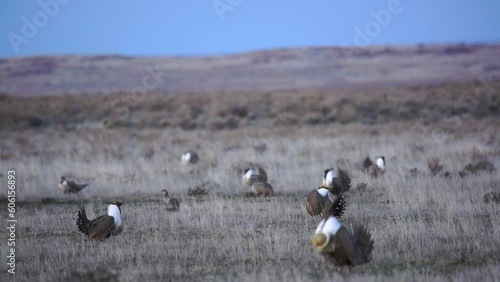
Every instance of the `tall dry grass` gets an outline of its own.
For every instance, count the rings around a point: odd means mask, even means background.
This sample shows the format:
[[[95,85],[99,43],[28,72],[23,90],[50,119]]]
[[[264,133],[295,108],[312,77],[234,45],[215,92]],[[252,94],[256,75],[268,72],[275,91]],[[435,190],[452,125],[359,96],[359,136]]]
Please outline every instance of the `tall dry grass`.
[[[57,125],[40,128],[11,130],[1,140],[0,180],[4,182],[7,169],[16,168],[18,176],[18,273],[16,277],[19,281],[69,279],[75,273],[102,271],[103,267],[123,281],[207,280],[276,281],[333,281],[390,281],[413,280],[496,281],[500,280],[500,206],[494,202],[483,202],[483,195],[500,190],[500,178],[497,171],[458,176],[464,166],[480,157],[500,168],[500,156],[497,119],[468,117],[457,121],[442,121],[427,125],[422,120],[382,122],[369,125],[359,122],[311,125],[299,124],[275,126],[272,120],[262,119],[232,130],[182,130],[176,127],[158,128],[99,128],[93,122],[65,131]],[[330,265],[311,247],[310,238],[320,219],[308,216],[305,210],[305,195],[319,186],[324,168],[337,165],[346,168],[352,175],[354,188],[347,194],[348,207],[342,222],[347,225],[362,223],[369,227],[376,242],[371,263],[354,268],[337,268]],[[121,200],[125,229],[121,235],[100,243],[91,242],[77,231],[74,221],[76,211],[83,202],[90,218],[106,213],[106,202]],[[277,196],[268,198],[247,198],[237,169],[247,162],[255,162],[264,166]],[[361,171],[361,162],[367,156],[373,157],[384,154],[387,161],[387,171],[382,177],[372,178]],[[57,189],[60,175],[91,184],[77,195],[66,195]],[[162,205],[160,191],[165,188],[181,202],[181,213],[168,213]],[[187,197],[187,189],[210,180],[220,185],[204,197]],[[200,156],[200,163],[191,167],[180,166],[180,155],[187,149],[195,149]],[[427,161],[438,157],[444,170],[434,176],[428,171]],[[0,218],[6,218],[6,209],[0,209]],[[366,188],[356,188],[359,183],[366,183]],[[435,128],[443,129],[436,135]]]

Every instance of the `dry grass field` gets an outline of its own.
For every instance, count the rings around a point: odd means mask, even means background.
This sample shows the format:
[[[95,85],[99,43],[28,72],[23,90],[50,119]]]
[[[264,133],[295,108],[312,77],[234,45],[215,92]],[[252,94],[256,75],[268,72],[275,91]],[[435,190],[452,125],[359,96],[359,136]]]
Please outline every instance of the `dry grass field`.
[[[419,44],[421,45],[342,46],[335,46],[273,49],[226,55],[192,56],[124,56],[116,54],[88,55],[59,55],[0,58],[0,91],[14,95],[31,96],[54,95],[125,91],[133,91],[134,87],[144,84],[144,78],[150,75],[154,77],[148,89],[163,92],[204,92],[208,89],[236,91],[264,91],[287,90],[299,88],[321,88],[363,86],[372,86],[417,85],[450,81],[457,82],[468,81],[487,76],[500,76],[500,44]]]
[[[22,98],[4,95],[0,99],[0,182],[7,183],[7,170],[15,169],[18,176],[17,190],[18,216],[16,281],[221,281],[500,281],[500,201],[486,200],[485,196],[500,193],[499,80],[486,85],[480,82],[448,83],[431,86],[358,88],[330,90],[311,89],[253,92],[153,94],[135,98],[126,93]],[[362,223],[370,227],[375,243],[372,262],[361,266],[337,268],[329,264],[313,249],[310,239],[320,219],[311,217],[305,211],[306,194],[321,184],[323,169],[342,165],[353,177],[353,187],[347,195],[348,206],[342,221],[346,225]],[[102,242],[91,242],[75,227],[75,214],[80,204],[84,204],[90,218],[104,214],[108,202],[121,200],[125,232]],[[257,162],[265,168],[277,195],[267,198],[248,198],[237,170],[246,162]],[[379,178],[371,178],[360,170],[363,158],[384,155],[387,161],[387,172]],[[68,195],[58,190],[57,183],[61,175],[90,185],[78,194]],[[180,213],[168,213],[162,205],[162,188],[181,201]],[[187,149],[196,150],[201,162],[190,167],[180,166],[180,155]],[[206,196],[187,196],[187,190],[208,181],[217,183]],[[495,171],[464,171],[465,165],[486,161],[494,165]],[[434,174],[429,171],[428,162],[438,157],[443,169]],[[7,218],[5,192],[0,213],[3,222]],[[2,258],[6,256],[6,237],[2,236]],[[6,264],[1,264],[2,277],[6,272]]]

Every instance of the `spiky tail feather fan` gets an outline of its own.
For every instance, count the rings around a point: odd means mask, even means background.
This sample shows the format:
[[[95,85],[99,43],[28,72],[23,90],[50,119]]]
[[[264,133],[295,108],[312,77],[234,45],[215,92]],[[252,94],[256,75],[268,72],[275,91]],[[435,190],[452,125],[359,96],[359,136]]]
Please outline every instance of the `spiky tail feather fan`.
[[[77,225],[79,231],[86,235],[88,235],[89,221],[86,215],[86,212],[83,206],[83,204],[80,209],[77,213],[76,225]]]
[[[370,261],[373,248],[374,242],[371,236],[371,235],[365,226],[361,225],[357,225],[353,227],[353,232],[354,246],[358,246],[358,250],[362,255],[363,261],[360,263],[364,263]]]
[[[344,198],[344,195],[340,195],[333,204],[332,214],[336,217],[339,218],[344,214],[346,205],[346,202]]]
[[[342,195],[337,196],[333,203],[329,201],[325,201],[325,203],[323,209],[322,214],[324,218],[328,218],[331,214],[332,215],[337,218],[339,218],[344,214],[346,205],[346,202],[344,198],[344,195],[340,194]]]

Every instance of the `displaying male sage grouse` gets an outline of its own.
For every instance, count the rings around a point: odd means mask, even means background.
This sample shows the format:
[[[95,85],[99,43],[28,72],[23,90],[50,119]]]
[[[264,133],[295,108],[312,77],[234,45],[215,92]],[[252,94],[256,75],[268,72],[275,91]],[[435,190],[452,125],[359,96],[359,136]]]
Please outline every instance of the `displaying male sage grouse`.
[[[199,159],[198,155],[194,152],[190,150],[189,150],[185,152],[184,152],[181,157],[181,163],[185,165],[194,164],[198,163]]]
[[[336,170],[333,168],[329,168],[324,170],[324,174],[322,187],[326,188],[333,194],[338,196],[346,192],[350,189],[351,185],[351,179],[348,173],[344,170],[340,168]]]
[[[363,171],[373,177],[377,177],[383,175],[385,172],[385,157],[383,156],[379,156],[381,157],[377,157],[375,163],[373,163],[369,157],[366,158],[363,163]]]
[[[165,189],[164,189],[161,191],[164,195],[163,201],[168,211],[179,211],[180,207],[180,205],[177,199],[169,197],[169,194],[167,190]]]
[[[345,210],[346,203],[344,199],[343,193],[349,191],[351,184],[351,179],[347,172],[341,169],[336,170],[332,168],[328,168],[324,172],[323,182],[322,186],[310,192],[307,197],[306,204],[306,209],[309,215],[313,216],[320,215],[322,218],[332,214],[337,217],[342,216]]]
[[[322,218],[331,214],[336,217],[340,217],[344,214],[346,203],[343,195],[337,196],[331,193],[328,189],[323,187],[319,187],[308,194],[306,204],[306,209],[309,215],[314,216],[320,215]]]
[[[123,204],[119,201],[112,204],[108,205],[108,213],[100,216],[92,220],[88,220],[83,204],[77,214],[76,224],[79,231],[86,235],[92,240],[102,240],[108,238],[112,235],[115,236],[120,234],[123,230],[123,223],[121,217],[121,210],[120,206]]]
[[[81,191],[83,189],[89,185],[87,183],[83,184],[78,184],[70,180],[67,180],[65,176],[62,176],[60,181],[58,185],[60,190],[65,193],[77,193]]]
[[[267,179],[267,174],[263,168],[259,166],[255,165],[253,165],[248,168],[244,170],[242,178],[243,185],[245,186],[249,186],[253,184],[255,182],[267,182],[268,178]]]
[[[334,216],[330,216],[320,222],[311,240],[315,248],[323,255],[331,261],[334,265],[339,266],[348,265],[352,266],[366,263],[370,261],[374,243],[368,230],[362,225],[354,226],[352,232],[342,225]]]

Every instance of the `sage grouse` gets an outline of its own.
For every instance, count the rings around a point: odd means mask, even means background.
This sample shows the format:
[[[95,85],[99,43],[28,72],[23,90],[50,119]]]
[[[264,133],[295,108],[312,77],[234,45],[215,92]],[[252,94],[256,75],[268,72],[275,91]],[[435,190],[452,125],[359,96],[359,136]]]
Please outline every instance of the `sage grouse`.
[[[58,185],[60,190],[65,193],[77,193],[81,191],[83,189],[89,185],[87,183],[83,184],[78,184],[70,180],[67,180],[65,176],[62,176],[60,181]]]
[[[322,186],[310,192],[307,197],[306,204],[306,209],[309,215],[314,216],[319,215],[322,217],[326,217],[331,214],[337,217],[343,216],[346,204],[343,193],[349,191],[351,184],[351,179],[347,172],[341,169],[336,170],[333,168],[329,168],[324,171],[324,174]]]
[[[198,155],[194,152],[190,150],[189,150],[185,152],[184,152],[181,157],[181,163],[185,165],[194,164],[198,163],[199,159]]]
[[[177,199],[169,197],[169,194],[167,190],[165,189],[164,189],[161,191],[164,195],[163,201],[168,211],[179,211],[180,207],[180,205]]]
[[[331,214],[332,214],[336,217],[340,217],[344,214],[346,203],[343,195],[337,196],[331,193],[328,189],[323,187],[319,187],[308,194],[306,204],[306,209],[309,215],[314,216],[320,215],[323,218]]]
[[[260,196],[273,196],[274,194],[273,187],[268,183],[264,181],[257,181],[252,183],[250,194],[247,195]]]
[[[330,216],[320,222],[311,240],[315,248],[323,255],[331,261],[334,265],[339,266],[348,265],[352,266],[366,263],[370,261],[374,243],[371,237],[371,235],[363,225],[354,226],[352,232],[342,225],[334,216]]]
[[[340,168],[336,170],[333,168],[329,168],[324,170],[324,175],[322,187],[326,188],[333,194],[338,196],[350,190],[351,184],[351,179],[348,173],[344,170]]]
[[[377,177],[383,175],[385,172],[385,157],[383,156],[379,156],[381,157],[377,157],[375,163],[373,163],[369,157],[366,158],[363,163],[363,171],[373,177]]]
[[[88,220],[83,204],[77,214],[76,224],[79,231],[86,235],[92,240],[101,240],[105,238],[109,238],[111,235],[116,236],[120,234],[123,230],[123,223],[121,217],[121,210],[120,206],[123,204],[119,201],[112,204],[108,205],[108,213],[100,216],[92,220]]]
[[[267,179],[267,174],[263,168],[259,166],[255,165],[253,165],[246,169],[245,169],[243,173],[242,180],[244,186],[251,186],[253,183],[258,182],[267,182],[268,178]]]

